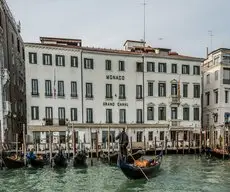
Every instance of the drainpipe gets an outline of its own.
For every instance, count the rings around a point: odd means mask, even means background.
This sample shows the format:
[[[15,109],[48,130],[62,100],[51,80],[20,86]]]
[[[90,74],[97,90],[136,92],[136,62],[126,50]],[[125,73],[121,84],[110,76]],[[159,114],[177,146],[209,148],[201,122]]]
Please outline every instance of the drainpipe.
[[[83,86],[84,86],[83,83],[83,55],[82,57],[83,50],[81,50],[80,53],[81,67],[81,96],[82,110],[82,123],[84,123],[84,101]]]

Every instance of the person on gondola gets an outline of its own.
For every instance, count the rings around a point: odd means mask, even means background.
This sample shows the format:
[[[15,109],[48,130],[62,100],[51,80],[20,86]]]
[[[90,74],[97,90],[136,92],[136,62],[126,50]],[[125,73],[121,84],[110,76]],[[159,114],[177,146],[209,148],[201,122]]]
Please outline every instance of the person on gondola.
[[[116,138],[117,141],[119,138],[119,143],[121,156],[124,161],[126,161],[127,157],[127,148],[129,141],[128,135],[126,134],[125,129],[124,127],[121,133],[119,133],[119,134]]]
[[[36,159],[36,157],[34,153],[34,150],[32,148],[30,151],[26,156],[26,157],[31,160],[34,159],[32,160]]]

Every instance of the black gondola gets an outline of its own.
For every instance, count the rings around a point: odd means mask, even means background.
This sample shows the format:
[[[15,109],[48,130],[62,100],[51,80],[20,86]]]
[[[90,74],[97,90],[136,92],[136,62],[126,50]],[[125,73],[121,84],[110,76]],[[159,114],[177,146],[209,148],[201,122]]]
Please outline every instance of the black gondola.
[[[62,168],[66,168],[68,164],[67,163],[67,158],[61,153],[63,152],[60,152],[56,154],[53,159],[54,165],[54,167],[58,168],[58,167]]]
[[[79,151],[76,155],[73,160],[73,166],[76,167],[86,167],[87,165],[86,161],[87,159],[87,153],[84,151]]]
[[[130,155],[128,155],[127,160],[128,163],[133,163],[133,161],[134,163],[133,158],[136,160],[143,156],[144,154],[145,153],[141,150],[136,151],[138,152],[132,154],[132,156]],[[114,154],[110,154],[110,163],[117,163],[119,153],[117,152],[112,153]],[[108,155],[104,154],[100,157],[103,162],[108,162]]]
[[[29,163],[33,168],[41,168],[46,164],[44,160],[42,159],[31,159],[30,158]]]
[[[118,165],[118,166],[122,171],[127,178],[130,179],[134,180],[139,179],[146,179],[146,177],[149,178],[153,176],[157,173],[160,168],[162,156],[162,152],[156,159],[153,165],[150,164],[148,167],[144,167],[142,168],[138,167],[133,164],[129,164],[123,161],[119,154]]]
[[[25,166],[24,161],[23,159],[14,159],[10,157],[5,157],[3,158],[4,164],[8,169],[14,169],[21,168]]]

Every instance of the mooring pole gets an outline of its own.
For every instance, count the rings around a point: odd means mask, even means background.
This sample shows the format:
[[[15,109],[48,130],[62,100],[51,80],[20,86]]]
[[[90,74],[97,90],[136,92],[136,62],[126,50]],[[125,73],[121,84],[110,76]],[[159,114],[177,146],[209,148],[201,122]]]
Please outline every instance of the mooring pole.
[[[110,164],[110,126],[108,126],[108,140],[107,138],[108,142],[108,161]]]
[[[53,161],[52,156],[52,142],[51,131],[49,131],[49,145],[50,159],[50,165],[52,168],[52,159]]]
[[[25,135],[26,131],[25,124],[23,124],[23,146],[24,160],[24,164],[26,167],[26,133]]]
[[[75,157],[76,147],[76,133],[74,129],[73,122],[72,125],[72,140],[73,154],[73,159]]]
[[[16,133],[16,156],[18,159],[18,133]],[[23,146],[24,146],[24,145],[23,144]],[[23,149],[22,148],[22,150],[23,150]]]
[[[98,130],[96,130],[96,151],[97,161],[99,159],[98,146]]]
[[[90,146],[91,150],[91,167],[93,164],[93,158],[92,160],[93,156],[93,148],[92,135],[92,130],[90,127],[90,144],[91,148]]]

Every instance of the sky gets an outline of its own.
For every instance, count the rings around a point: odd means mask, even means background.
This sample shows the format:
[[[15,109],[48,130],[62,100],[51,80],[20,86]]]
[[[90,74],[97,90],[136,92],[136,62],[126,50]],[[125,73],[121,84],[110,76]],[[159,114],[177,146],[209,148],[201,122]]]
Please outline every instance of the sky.
[[[14,16],[16,21],[20,20],[22,29],[21,34],[25,42],[39,42],[39,37],[44,36],[70,38],[82,39],[83,46],[119,49],[123,49],[123,44],[127,39],[134,40],[140,40],[144,38],[144,8],[143,4],[144,0],[6,0]],[[230,26],[228,20],[230,17],[230,0],[146,0],[146,16],[145,39],[148,46],[157,47],[169,48],[181,54],[197,57],[206,57],[206,47],[209,47],[209,51],[222,47],[230,48]],[[212,31],[213,36],[211,36],[209,31]]]

